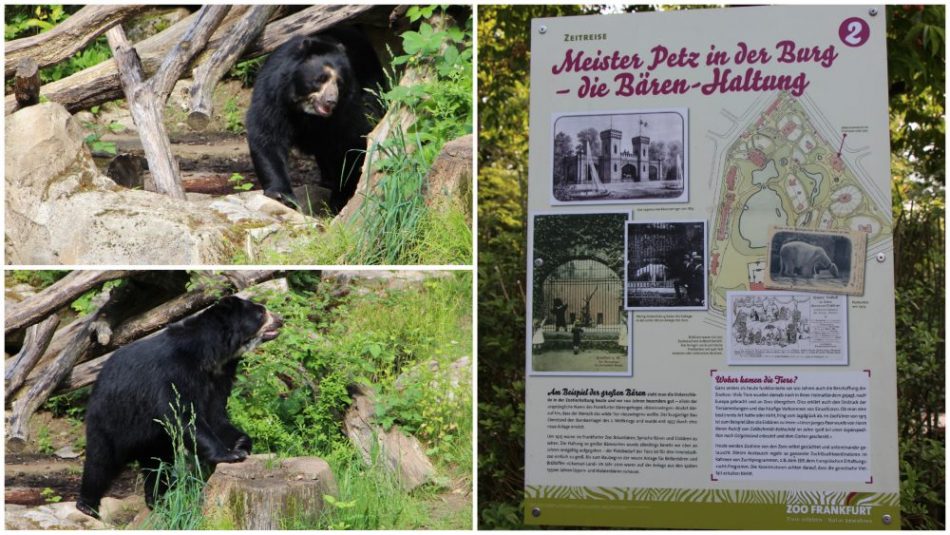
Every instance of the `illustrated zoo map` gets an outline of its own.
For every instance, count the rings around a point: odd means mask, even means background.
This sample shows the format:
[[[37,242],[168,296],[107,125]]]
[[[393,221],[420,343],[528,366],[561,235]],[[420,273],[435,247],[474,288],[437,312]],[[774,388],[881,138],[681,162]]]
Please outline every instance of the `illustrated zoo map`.
[[[764,100],[766,107],[752,106],[742,118],[724,112],[735,124],[726,134],[709,133],[724,148],[716,165],[721,172],[716,195],[717,202],[715,222],[710,231],[710,305],[721,312],[726,307],[726,292],[734,290],[763,290],[769,228],[775,226],[797,227],[803,229],[843,229],[862,230],[868,233],[869,255],[875,243],[890,239],[891,216],[889,203],[884,204],[879,199],[888,199],[887,192],[876,191],[870,178],[864,179],[855,171],[868,148],[846,148],[848,129],[827,126],[819,110],[786,93]],[[736,134],[736,129],[743,124],[749,125]]]

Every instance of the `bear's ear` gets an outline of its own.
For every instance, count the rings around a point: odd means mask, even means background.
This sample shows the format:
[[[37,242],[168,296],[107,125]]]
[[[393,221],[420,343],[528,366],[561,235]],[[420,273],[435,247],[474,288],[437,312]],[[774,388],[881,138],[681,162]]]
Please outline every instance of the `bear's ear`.
[[[334,40],[329,40],[320,36],[315,36],[311,37],[307,37],[301,40],[298,46],[298,52],[304,55],[322,55],[342,51],[342,45]]]

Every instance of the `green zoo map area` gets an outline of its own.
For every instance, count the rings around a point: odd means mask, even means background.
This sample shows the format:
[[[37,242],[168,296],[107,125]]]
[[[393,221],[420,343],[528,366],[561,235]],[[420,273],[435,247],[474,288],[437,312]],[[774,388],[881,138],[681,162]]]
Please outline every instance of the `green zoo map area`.
[[[763,284],[770,226],[781,226],[805,229],[852,229],[868,232],[868,246],[891,236],[890,206],[880,207],[838,152],[844,146],[843,133],[835,140],[827,140],[817,129],[800,101],[782,92],[755,119],[726,150],[717,200],[715,225],[710,229],[710,273],[711,307],[725,311],[727,291],[765,289]]]

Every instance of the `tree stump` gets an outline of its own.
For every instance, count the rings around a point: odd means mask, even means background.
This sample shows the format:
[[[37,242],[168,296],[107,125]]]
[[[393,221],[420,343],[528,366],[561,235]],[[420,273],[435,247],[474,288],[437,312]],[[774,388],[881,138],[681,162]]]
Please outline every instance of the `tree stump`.
[[[273,455],[253,455],[241,463],[219,464],[206,485],[204,492],[204,514],[212,518],[226,518],[233,522],[233,529],[270,530],[283,529],[282,520],[317,519],[324,507],[324,496],[338,494],[336,482],[327,462],[317,457],[301,457],[276,460]]]

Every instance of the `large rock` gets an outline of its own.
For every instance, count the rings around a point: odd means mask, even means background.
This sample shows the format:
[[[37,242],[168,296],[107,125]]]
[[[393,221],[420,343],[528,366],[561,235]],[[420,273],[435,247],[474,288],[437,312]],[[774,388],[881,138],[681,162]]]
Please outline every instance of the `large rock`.
[[[92,529],[102,529],[106,527],[102,522],[80,512],[76,507],[76,502],[62,502],[32,507],[13,505],[5,505],[4,525],[6,530],[69,530]]]
[[[404,434],[398,425],[393,425],[388,431],[375,422],[375,395],[373,390],[366,386],[357,384],[350,387],[350,392],[353,402],[344,415],[343,429],[346,435],[361,454],[366,465],[372,465],[374,461],[372,453],[376,451],[382,467],[394,475],[404,489],[410,491],[428,482],[435,474],[435,469],[420,442],[414,437]]]
[[[324,507],[324,495],[337,496],[338,491],[335,479],[327,462],[317,457],[299,457],[276,460],[273,455],[253,455],[241,463],[217,465],[204,490],[205,515],[210,518],[227,520],[236,529],[271,530],[282,529],[281,520],[316,520]]]
[[[77,123],[60,104],[48,103],[26,108],[6,118],[6,199],[5,249],[8,264],[222,264],[230,262],[235,253],[242,250],[250,256],[262,240],[250,236],[267,236],[270,229],[309,224],[304,216],[254,191],[224,197],[182,201],[150,192],[124,189],[100,174],[83,142],[83,132]]]

